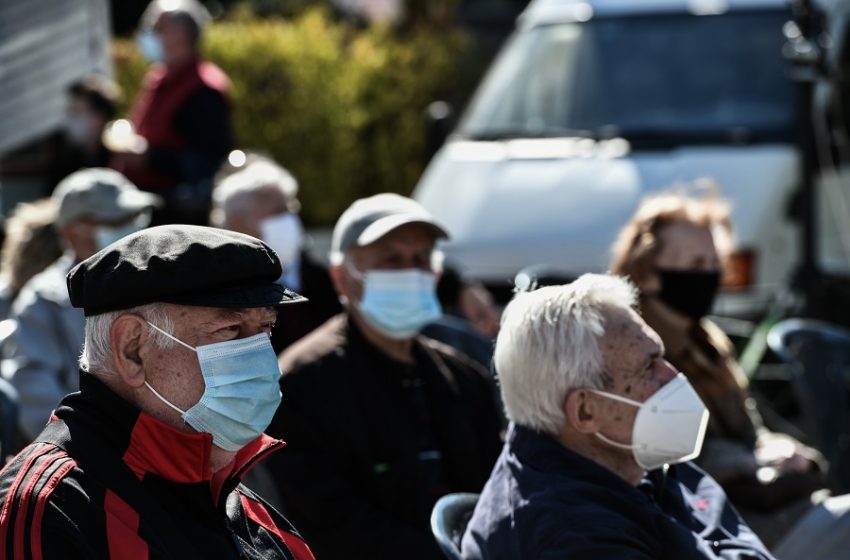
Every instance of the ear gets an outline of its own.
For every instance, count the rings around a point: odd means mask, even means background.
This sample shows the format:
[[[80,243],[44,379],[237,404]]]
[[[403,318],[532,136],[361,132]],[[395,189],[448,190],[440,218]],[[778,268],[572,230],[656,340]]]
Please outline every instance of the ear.
[[[344,264],[333,265],[329,270],[334,287],[341,299],[350,302],[354,302],[359,301],[363,290],[361,282],[355,279]]]
[[[600,427],[598,423],[599,416],[601,412],[598,400],[594,398],[594,395],[585,389],[577,389],[570,392],[567,397],[564,405],[567,423],[576,431],[585,434],[592,434],[599,431]]]
[[[87,223],[73,222],[63,226],[58,229],[60,235],[66,246],[74,250],[78,244],[79,237],[86,235],[88,231]]]
[[[339,295],[347,295],[347,290],[345,286],[346,282],[346,276],[344,266],[340,264],[330,266],[329,272],[334,288]]]
[[[127,314],[119,317],[113,324],[110,330],[110,346],[112,354],[114,370],[125,384],[134,388],[140,388],[145,382],[144,364],[141,356],[140,349],[149,336],[147,326],[142,318],[136,315]]]
[[[65,243],[75,254],[79,259],[83,259],[87,258],[96,252],[94,236],[95,227],[87,223],[78,221],[66,225],[58,230]]]

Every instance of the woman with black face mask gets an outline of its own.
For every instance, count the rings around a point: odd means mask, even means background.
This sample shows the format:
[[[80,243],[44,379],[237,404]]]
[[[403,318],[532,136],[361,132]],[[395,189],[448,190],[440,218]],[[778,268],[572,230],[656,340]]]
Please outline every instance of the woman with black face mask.
[[[763,425],[754,401],[748,393],[748,381],[736,360],[732,343],[720,329],[707,318],[721,283],[724,256],[732,242],[728,204],[718,198],[693,198],[675,193],[647,199],[640,205],[632,219],[621,231],[613,248],[612,272],[630,277],[641,291],[640,304],[643,318],[663,339],[667,360],[686,374],[711,413],[702,455],[696,461],[720,483],[748,523],[779,558],[783,540],[812,508],[810,495],[825,485],[823,457],[817,452],[787,435],[770,432]]]

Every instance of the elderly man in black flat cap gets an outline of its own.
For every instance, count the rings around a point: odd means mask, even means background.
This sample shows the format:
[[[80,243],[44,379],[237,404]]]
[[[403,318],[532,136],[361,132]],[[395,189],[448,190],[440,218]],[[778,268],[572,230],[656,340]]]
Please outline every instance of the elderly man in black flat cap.
[[[195,226],[163,226],[132,234],[80,263],[67,275],[71,302],[86,314],[85,346],[81,357],[80,392],[68,395],[54,412],[48,426],[0,474],[0,558],[226,558],[313,559],[313,555],[298,533],[283,517],[239,481],[261,459],[284,445],[263,434],[280,401],[278,364],[268,338],[279,306],[304,300],[276,283],[282,272],[278,256],[263,242],[243,234]]]

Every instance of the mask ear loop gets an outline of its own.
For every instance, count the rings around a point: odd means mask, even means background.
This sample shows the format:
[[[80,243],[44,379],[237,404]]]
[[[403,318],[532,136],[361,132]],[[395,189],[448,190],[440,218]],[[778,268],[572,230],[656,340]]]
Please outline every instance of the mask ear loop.
[[[605,436],[599,432],[595,432],[594,434],[597,438],[610,445],[621,449],[628,450],[632,450],[637,447],[633,444],[626,444],[615,441]]]
[[[185,412],[173,404],[164,397],[149,384],[147,380],[145,380],[145,386],[157,397],[165,404],[182,415],[185,415]],[[175,337],[169,333],[150,322],[146,320],[147,324],[154,329],[167,337],[189,349],[197,353],[196,349]]]
[[[175,337],[171,334],[162,329],[146,320],[147,324],[154,329],[167,337],[189,349],[193,351],[197,352],[196,348],[193,347]]]
[[[644,403],[615,394],[604,391],[593,389],[587,389],[591,392],[601,396],[640,408],[644,405]]]
[[[177,407],[169,401],[164,397],[149,384],[146,379],[144,383],[149,390],[165,404],[174,410],[184,416],[186,412]]]
[[[587,389],[593,393],[620,402],[640,408],[645,404],[632,399],[604,391],[593,389]],[[624,444],[613,440],[598,432],[594,434],[597,438],[610,445],[621,449],[632,450],[636,448],[637,446],[633,444]]]

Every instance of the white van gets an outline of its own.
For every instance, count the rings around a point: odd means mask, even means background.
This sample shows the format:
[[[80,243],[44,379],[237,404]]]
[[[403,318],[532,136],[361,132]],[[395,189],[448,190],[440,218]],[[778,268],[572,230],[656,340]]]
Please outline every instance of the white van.
[[[796,131],[795,90],[783,52],[783,25],[792,18],[788,3],[782,0],[534,0],[518,21],[518,27],[491,68],[454,133],[433,159],[412,195],[447,225],[453,237],[444,247],[448,260],[460,265],[462,272],[493,287],[504,286],[524,266],[545,263],[577,274],[606,270],[615,235],[645,195],[700,178],[712,178],[732,202],[739,253],[736,262],[750,278],[745,288],[721,296],[715,313],[744,316],[759,311],[795,269],[800,257],[800,227],[789,215],[789,206],[801,180],[801,158],[794,143]]]

